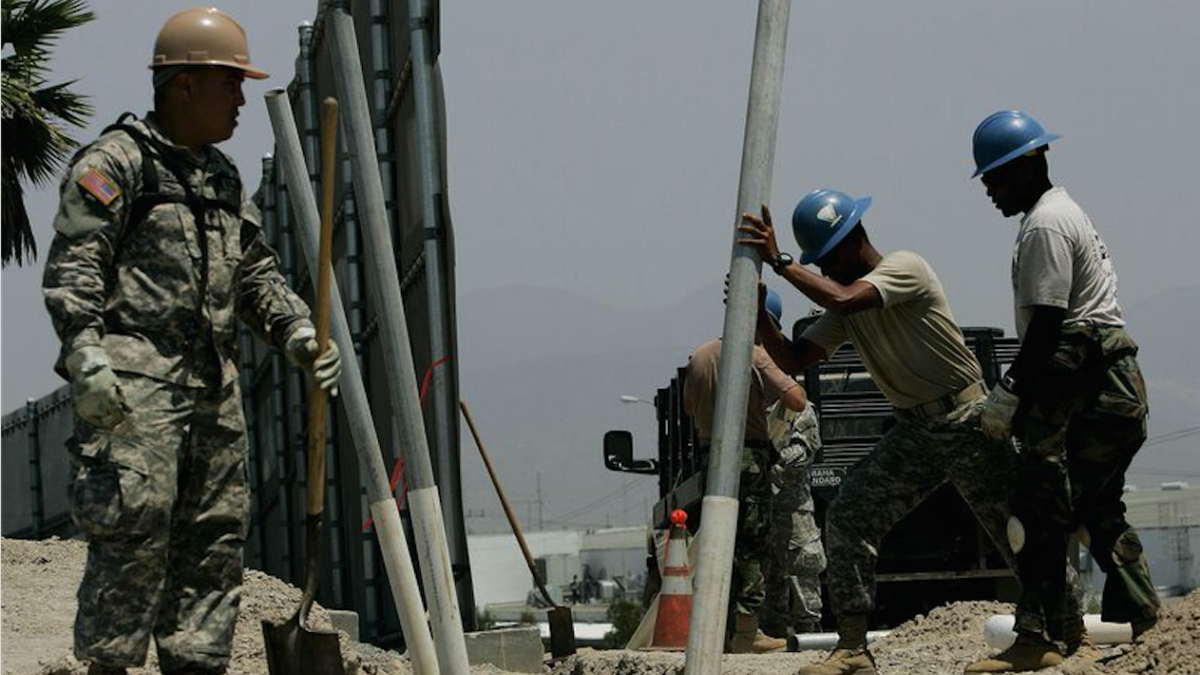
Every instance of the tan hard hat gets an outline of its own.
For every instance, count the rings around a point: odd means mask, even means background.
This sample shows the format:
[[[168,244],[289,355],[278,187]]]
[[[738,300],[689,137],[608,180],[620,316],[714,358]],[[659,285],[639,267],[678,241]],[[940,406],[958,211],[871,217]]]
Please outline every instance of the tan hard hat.
[[[260,79],[268,77],[267,73],[253,67],[250,62],[245,31],[231,16],[213,7],[198,7],[178,12],[169,18],[157,35],[151,69],[169,66],[223,66],[235,68],[245,72],[246,77]]]

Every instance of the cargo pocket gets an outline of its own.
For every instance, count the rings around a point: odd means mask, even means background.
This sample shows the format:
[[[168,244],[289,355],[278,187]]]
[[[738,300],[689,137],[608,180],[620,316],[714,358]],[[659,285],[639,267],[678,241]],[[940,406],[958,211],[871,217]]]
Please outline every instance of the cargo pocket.
[[[1148,408],[1145,382],[1133,356],[1127,356],[1122,358],[1105,372],[1105,378],[1095,404],[1095,412],[1121,417],[1139,419],[1147,416]]]
[[[1065,335],[1063,340],[1056,348],[1051,361],[1052,368],[1060,374],[1071,375],[1078,373],[1086,362],[1091,351],[1089,342],[1082,342],[1075,338],[1069,339]]]
[[[69,444],[75,471],[70,488],[70,496],[73,519],[78,527],[90,538],[128,537],[144,533],[151,528],[147,511],[149,485],[145,472],[112,460],[112,442],[106,433],[86,439],[72,438]]]

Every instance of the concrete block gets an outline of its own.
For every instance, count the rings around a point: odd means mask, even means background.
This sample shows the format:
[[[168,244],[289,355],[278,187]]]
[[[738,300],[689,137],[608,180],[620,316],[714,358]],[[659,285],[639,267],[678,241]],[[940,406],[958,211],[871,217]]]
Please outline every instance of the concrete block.
[[[491,664],[505,671],[541,674],[543,670],[543,645],[538,627],[534,626],[521,626],[517,627],[470,633],[465,635],[469,661],[471,665]]]
[[[326,609],[327,614],[332,624],[335,629],[344,632],[355,642],[359,642],[359,616],[357,612],[349,610]]]

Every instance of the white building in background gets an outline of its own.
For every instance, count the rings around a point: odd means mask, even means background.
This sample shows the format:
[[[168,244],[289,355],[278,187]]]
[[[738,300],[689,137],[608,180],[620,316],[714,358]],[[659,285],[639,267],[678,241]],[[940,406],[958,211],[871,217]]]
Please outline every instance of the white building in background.
[[[1200,585],[1200,512],[1200,489],[1193,488],[1186,483],[1164,483],[1160,488],[1146,489],[1126,489],[1123,500],[1127,507],[1126,518],[1137,529],[1147,556],[1154,582],[1161,592],[1172,595],[1182,594]],[[1085,548],[1081,552],[1081,570],[1086,584],[1098,592],[1103,588],[1104,575]]]
[[[558,602],[568,599],[570,585],[576,577],[581,583],[587,576],[597,583],[597,599],[608,600],[627,591],[639,592],[645,583],[648,527],[628,527],[589,531],[562,531],[530,532],[525,535],[530,551],[546,580],[548,589]],[[489,535],[469,535],[468,546],[476,603],[481,610],[493,605],[525,602],[534,587],[528,568],[514,536],[508,533]]]

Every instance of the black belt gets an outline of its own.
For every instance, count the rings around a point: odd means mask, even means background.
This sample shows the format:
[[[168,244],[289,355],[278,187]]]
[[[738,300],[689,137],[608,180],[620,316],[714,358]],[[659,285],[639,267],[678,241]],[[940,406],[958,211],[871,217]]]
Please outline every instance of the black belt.
[[[949,412],[964,404],[986,395],[986,391],[982,382],[976,382],[954,393],[948,394],[928,402],[909,408],[895,410],[898,417],[911,420],[923,420]]]
[[[768,440],[744,440],[740,447],[767,450],[775,450],[772,442]],[[707,453],[711,448],[711,443],[703,443],[699,445],[699,451]]]

